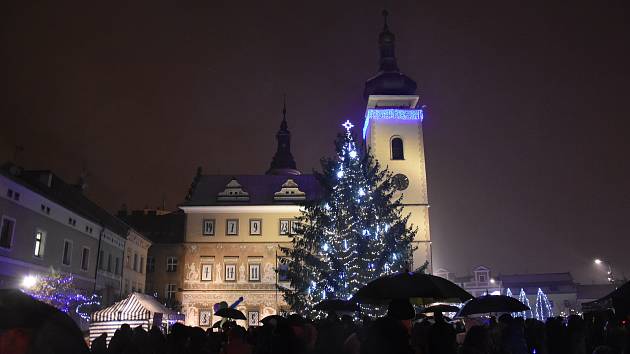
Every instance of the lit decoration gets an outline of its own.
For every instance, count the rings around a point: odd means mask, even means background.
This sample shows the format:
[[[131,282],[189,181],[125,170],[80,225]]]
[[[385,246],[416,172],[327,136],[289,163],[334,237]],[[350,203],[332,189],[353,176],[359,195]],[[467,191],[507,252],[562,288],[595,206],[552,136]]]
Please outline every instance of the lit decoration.
[[[364,123],[363,132],[363,138],[365,139],[367,135],[367,131],[371,120],[409,120],[407,121],[419,120],[421,123],[423,119],[423,109],[393,109],[369,108],[366,112]]]
[[[533,314],[531,310],[531,306],[530,305],[529,300],[523,288],[521,288],[518,298],[519,301],[524,304],[530,308],[530,310],[519,312],[517,316],[519,317],[528,318],[533,318]]]
[[[552,307],[545,293],[539,287],[537,294],[535,310],[535,315],[537,320],[544,321],[548,318],[553,316],[553,312]]]
[[[50,274],[38,277],[32,276],[28,276],[23,279],[22,286],[22,291],[27,294],[38,300],[48,304],[66,313],[74,312],[85,321],[89,321],[90,313],[97,309],[100,305],[100,297],[97,295],[87,295],[73,285],[73,275],[62,276],[59,272],[52,270]]]
[[[325,189],[320,200],[306,203],[304,210],[298,219],[303,228],[291,239],[292,247],[280,248],[287,256],[280,261],[287,265],[287,276],[292,286],[282,289],[285,299],[294,311],[316,317],[322,314],[312,309],[314,305],[327,298],[348,299],[361,287],[377,277],[406,270],[411,256],[413,239],[415,231],[407,226],[408,216],[402,214],[402,206],[399,198],[394,198],[395,187],[388,172],[382,169],[372,155],[357,147],[352,131],[352,123],[347,121],[342,125],[345,130],[336,141],[337,155],[333,158],[322,160],[322,172],[319,176]],[[379,312],[374,308],[361,305],[364,313],[375,315]]]

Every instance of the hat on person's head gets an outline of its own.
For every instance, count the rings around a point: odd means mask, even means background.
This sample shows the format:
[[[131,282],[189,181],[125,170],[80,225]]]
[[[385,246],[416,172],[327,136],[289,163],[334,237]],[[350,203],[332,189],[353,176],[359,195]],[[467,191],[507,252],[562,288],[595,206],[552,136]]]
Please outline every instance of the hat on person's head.
[[[387,312],[387,316],[399,320],[409,320],[415,318],[415,311],[413,306],[408,299],[395,299],[390,302]]]

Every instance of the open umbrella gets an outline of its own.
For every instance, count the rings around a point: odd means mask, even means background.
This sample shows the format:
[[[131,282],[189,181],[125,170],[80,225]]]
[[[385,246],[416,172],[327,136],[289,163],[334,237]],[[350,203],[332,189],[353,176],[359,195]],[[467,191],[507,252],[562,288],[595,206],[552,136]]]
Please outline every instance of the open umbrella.
[[[530,310],[530,308],[518,300],[512,297],[503,295],[484,295],[467,301],[462,307],[456,316],[457,317],[461,317],[476,314],[490,313],[507,312],[520,312]]]
[[[275,320],[277,324],[278,323],[282,323],[287,321],[287,318],[284,317],[279,315],[270,315],[265,317],[260,321],[260,322],[264,324],[265,325],[269,323],[270,321]]]
[[[239,320],[245,320],[247,319],[244,314],[240,311],[236,309],[230,308],[222,308],[213,314],[224,318],[229,318]]]
[[[358,305],[355,302],[346,300],[336,299],[325,299],[314,306],[314,310],[331,311],[358,311],[359,309]]]
[[[444,313],[453,312],[457,312],[460,310],[459,307],[451,305],[445,304],[438,304],[430,306],[429,306],[425,308],[420,312],[423,313],[431,313],[440,312]]]
[[[474,297],[460,287],[446,279],[432,275],[410,272],[405,272],[381,277],[374,280],[363,287],[353,296],[352,300],[360,303],[375,304],[383,304],[392,299],[411,299],[413,303],[422,305],[437,302],[463,302]]]

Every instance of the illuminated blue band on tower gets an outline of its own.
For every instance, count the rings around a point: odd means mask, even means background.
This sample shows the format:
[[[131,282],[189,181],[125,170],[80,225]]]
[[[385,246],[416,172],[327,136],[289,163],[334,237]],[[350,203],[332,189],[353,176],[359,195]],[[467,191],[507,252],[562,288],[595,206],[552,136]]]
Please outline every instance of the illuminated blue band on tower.
[[[420,109],[384,109],[372,108],[367,110],[364,123],[363,132],[363,138],[365,139],[367,135],[367,131],[369,124],[370,120],[419,120],[421,123],[423,119],[423,111]]]

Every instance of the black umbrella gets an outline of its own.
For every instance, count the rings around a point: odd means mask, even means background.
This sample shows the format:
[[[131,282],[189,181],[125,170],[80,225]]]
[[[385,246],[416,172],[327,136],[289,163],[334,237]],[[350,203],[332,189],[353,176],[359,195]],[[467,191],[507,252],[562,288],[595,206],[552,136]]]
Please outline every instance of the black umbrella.
[[[239,320],[245,320],[247,319],[244,314],[240,311],[236,309],[230,308],[223,308],[214,313],[214,315],[225,318],[229,318]]]
[[[530,310],[530,308],[518,300],[512,297],[503,295],[484,295],[467,301],[462,307],[456,316],[457,317],[461,317],[476,314],[490,313],[507,312],[520,312]]]
[[[436,305],[428,306],[421,311],[421,313],[428,313],[443,312],[441,313],[450,312],[457,312],[460,310],[459,307],[451,305],[443,304],[438,304]]]
[[[266,324],[275,319],[276,323],[282,323],[287,321],[287,318],[284,317],[279,315],[272,315],[264,317],[261,321],[261,323]]]
[[[346,300],[336,299],[325,299],[314,306],[314,310],[331,311],[358,311],[359,309],[358,305],[355,302]]]
[[[360,303],[379,304],[387,303],[390,299],[411,299],[413,303],[420,304],[428,304],[438,302],[463,302],[474,297],[460,287],[446,279],[432,275],[409,272],[405,272],[381,277],[374,280],[363,287],[354,295],[352,300]]]

